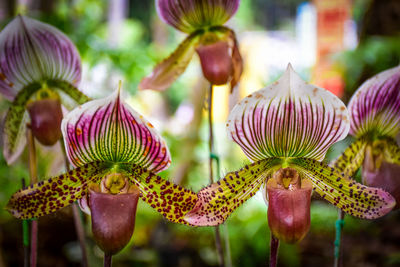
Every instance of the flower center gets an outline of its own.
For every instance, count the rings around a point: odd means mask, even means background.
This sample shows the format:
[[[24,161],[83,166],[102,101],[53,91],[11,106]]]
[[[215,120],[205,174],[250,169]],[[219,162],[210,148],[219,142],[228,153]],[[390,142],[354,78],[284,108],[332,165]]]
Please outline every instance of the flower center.
[[[294,191],[292,190],[300,189],[301,187],[301,180],[298,173],[295,169],[291,168],[287,167],[289,168],[282,168],[277,171],[274,173],[272,178],[276,181],[277,185],[277,188],[289,190]]]
[[[111,173],[104,177],[101,183],[101,192],[106,193],[115,194],[126,193],[128,192],[129,184],[126,178],[123,174],[119,173]]]

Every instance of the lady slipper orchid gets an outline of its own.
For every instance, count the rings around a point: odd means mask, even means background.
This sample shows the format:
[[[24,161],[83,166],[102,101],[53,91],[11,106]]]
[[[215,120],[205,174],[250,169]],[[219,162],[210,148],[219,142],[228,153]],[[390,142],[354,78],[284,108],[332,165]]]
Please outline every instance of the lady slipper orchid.
[[[25,137],[26,126],[30,119],[29,125],[35,137],[44,145],[54,145],[61,137],[61,125],[62,115],[61,104],[70,109],[89,100],[89,99],[75,87],[81,79],[81,64],[78,51],[68,37],[52,26],[24,16],[17,16],[0,32],[0,93],[12,103],[6,116],[3,132],[3,151],[5,158],[9,164],[15,161],[22,152],[26,142]]]
[[[356,139],[335,162],[334,166],[342,170],[349,176],[353,176],[362,165],[362,180],[364,184],[385,189],[395,197],[397,203],[400,203],[400,180],[397,175],[400,170],[400,148],[395,139],[400,131],[400,66],[399,66],[380,73],[363,83],[353,96],[348,104],[351,125],[350,132]],[[399,204],[395,207],[398,208]]]
[[[312,190],[316,191],[322,197],[349,214],[361,218],[373,219],[382,216],[391,210],[395,203],[391,195],[381,189],[371,188],[357,183],[338,171],[322,162],[329,147],[334,143],[346,137],[350,126],[348,111],[343,103],[335,96],[326,90],[304,82],[289,65],[283,76],[273,84],[246,97],[235,106],[228,118],[227,127],[228,134],[242,149],[252,163],[237,171],[230,172],[222,179],[199,191],[197,204],[184,218],[192,225],[211,226],[223,223],[233,211],[251,197],[264,185],[268,202],[268,221],[273,235],[286,242],[293,243],[302,239],[309,229],[310,223],[310,202]]]
[[[179,30],[189,35],[170,56],[155,67],[152,74],[142,80],[138,88],[145,89],[164,90],[170,86],[178,76],[182,74],[188,65],[195,51],[197,52],[199,56],[204,77],[212,84],[217,85],[221,85],[230,82],[232,88],[236,85],[242,72],[242,61],[234,31],[222,25],[235,14],[238,8],[240,0],[217,0],[213,1],[201,0],[156,0],[157,11],[160,17],[167,23]]]
[[[75,109],[64,118],[62,124],[62,129],[68,157],[75,169],[59,176],[32,185],[28,188],[17,192],[10,199],[7,208],[15,217],[24,219],[38,217],[54,212],[80,199],[85,198],[91,211],[93,234],[100,247],[107,253],[114,254],[124,247],[132,235],[134,226],[136,206],[139,197],[171,222],[184,223],[183,216],[186,212],[192,209],[197,199],[197,195],[160,177],[155,174],[165,169],[170,165],[170,156],[169,151],[164,141],[157,133],[149,122],[123,102],[119,91],[106,98],[91,101]]]

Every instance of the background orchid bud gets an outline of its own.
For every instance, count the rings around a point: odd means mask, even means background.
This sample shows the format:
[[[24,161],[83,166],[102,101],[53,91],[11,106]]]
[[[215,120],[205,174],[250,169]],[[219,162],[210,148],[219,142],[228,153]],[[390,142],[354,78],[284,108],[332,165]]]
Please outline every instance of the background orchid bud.
[[[211,44],[203,45],[199,45],[196,50],[200,58],[201,65],[204,77],[208,80],[211,84],[220,85],[226,84],[231,76],[232,70],[233,72],[231,51],[227,42],[228,41],[218,41]]]
[[[63,117],[60,100],[56,99],[48,98],[46,99],[37,100],[27,104],[27,109],[31,120],[30,124],[30,128],[33,134],[41,144],[49,146],[53,145],[60,139],[62,135],[61,130],[61,122]]]
[[[367,146],[366,148],[364,161],[363,162],[362,175],[363,183],[368,186],[381,188],[387,191],[394,197],[396,201],[396,206],[393,208],[398,210],[400,201],[400,165],[388,162],[382,153],[375,155],[373,154],[373,150],[371,146]]]
[[[278,170],[273,177],[269,179],[266,186],[268,198],[268,221],[269,227],[273,235],[279,239],[287,243],[294,243],[300,241],[307,233],[310,227],[310,205],[312,188],[312,184],[309,180],[305,179],[301,181],[296,170],[288,168]]]
[[[238,44],[234,31],[222,25],[235,14],[239,6],[240,0],[213,1],[201,0],[156,0],[157,11],[162,20],[177,29],[188,34],[188,36],[171,55],[156,66],[151,74],[141,80],[139,87],[141,89],[165,90],[185,71],[195,51],[199,54],[204,77],[212,84],[217,85],[225,84],[230,81],[231,89],[235,87],[239,80],[243,70],[243,65],[242,58],[239,51]]]
[[[138,201],[140,193],[139,189],[135,186],[131,186],[127,193],[119,194],[111,194],[99,192],[97,190],[89,189],[89,204],[91,212],[92,230],[94,238],[99,247],[107,254],[113,255],[120,251],[130,240],[134,231],[136,211]]]

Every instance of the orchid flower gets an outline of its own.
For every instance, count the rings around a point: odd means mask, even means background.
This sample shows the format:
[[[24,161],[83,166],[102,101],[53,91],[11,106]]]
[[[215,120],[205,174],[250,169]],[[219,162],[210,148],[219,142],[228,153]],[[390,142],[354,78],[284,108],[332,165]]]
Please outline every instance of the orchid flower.
[[[193,208],[197,198],[195,194],[156,175],[170,165],[170,154],[165,142],[158,134],[150,123],[122,101],[119,91],[106,98],[91,101],[73,110],[62,121],[62,131],[69,161],[74,165],[75,169],[61,175],[33,185],[26,189],[16,192],[9,201],[7,208],[14,217],[25,219],[43,216],[54,212],[80,199],[87,197],[92,217],[92,226],[95,239],[104,251],[113,254],[123,248],[130,239],[133,232],[136,204],[139,196],[144,201],[170,221],[187,224],[182,218],[185,213]]]
[[[149,76],[144,78],[138,87],[142,89],[165,90],[175,81],[175,79],[184,72],[196,50],[199,55],[203,73],[205,77],[211,84],[220,85],[230,82],[232,88],[236,85],[242,72],[242,62],[235,34],[232,30],[222,25],[235,14],[238,8],[240,0],[217,0],[213,1],[203,0],[156,0],[156,5],[158,14],[166,23],[183,32],[189,35],[169,57],[157,65]]]
[[[400,131],[400,66],[399,66],[380,73],[363,83],[357,91],[355,92],[348,105],[351,125],[350,132],[356,139],[334,163],[335,167],[342,170],[349,176],[353,176],[362,165],[362,180],[364,184],[385,189],[395,197],[398,204],[400,201],[400,180],[397,175],[400,171],[400,148],[395,139]],[[400,206],[397,204],[396,209]]]
[[[22,152],[26,143],[25,136],[26,126],[30,119],[30,127],[35,137],[44,145],[52,145],[62,137],[60,128],[62,117],[61,102],[67,109],[72,109],[75,105],[85,103],[89,99],[75,87],[81,79],[81,64],[78,51],[68,37],[52,26],[24,16],[17,16],[0,32],[0,93],[12,103],[6,115],[3,133],[3,151],[5,158],[9,164],[15,161]]]
[[[373,219],[382,216],[391,210],[395,203],[393,197],[383,190],[364,186],[355,182],[340,172],[322,162],[329,147],[334,143],[346,137],[350,126],[348,111],[341,100],[328,91],[305,82],[297,75],[289,65],[283,76],[273,84],[246,97],[237,104],[228,117],[227,128],[229,137],[240,146],[252,163],[237,171],[227,173],[223,179],[198,191],[198,200],[193,210],[185,215],[185,220],[191,224],[202,226],[211,226],[223,223],[233,211],[262,188],[268,199],[268,222],[274,236],[288,243],[298,242],[306,235],[310,225],[310,201],[312,191],[316,191],[321,197],[349,214],[360,218]]]

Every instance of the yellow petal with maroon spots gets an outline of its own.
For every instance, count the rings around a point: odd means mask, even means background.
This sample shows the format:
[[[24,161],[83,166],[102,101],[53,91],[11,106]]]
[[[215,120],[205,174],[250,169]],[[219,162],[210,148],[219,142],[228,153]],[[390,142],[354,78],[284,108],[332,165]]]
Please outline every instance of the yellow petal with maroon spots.
[[[120,169],[125,171],[125,174],[129,177],[131,182],[138,186],[141,192],[141,199],[146,202],[155,210],[164,216],[168,220],[176,223],[189,224],[183,220],[183,216],[193,208],[197,200],[197,195],[193,192],[160,177],[144,168],[134,164],[124,163],[119,165]]]
[[[25,189],[20,190],[11,196],[6,208],[14,217],[24,219],[37,218],[54,212],[72,203],[87,194],[88,186],[92,183],[97,183],[108,171],[109,163],[99,162],[94,162],[77,168],[59,176],[31,185]]]
[[[214,226],[223,223],[233,211],[256,193],[271,174],[273,171],[281,165],[282,160],[277,158],[271,158],[259,161],[246,166],[238,171],[230,172],[217,182],[206,187],[198,192],[198,200],[195,207],[185,216],[185,220],[192,225],[203,226]]]
[[[367,142],[364,138],[360,138],[362,139],[358,139],[354,142],[347,148],[345,150],[337,159],[330,164],[330,166],[334,167],[337,171],[346,174],[344,175],[352,178],[363,163],[364,159],[364,155]]]
[[[376,188],[364,186],[349,178],[335,169],[328,166],[324,163],[312,159],[300,158],[293,158],[288,161],[290,166],[291,167],[299,171],[299,173],[312,181],[314,185],[314,190],[323,198],[350,215],[361,218],[368,219],[376,219],[386,214],[393,209],[396,203],[393,197],[384,190]]]

